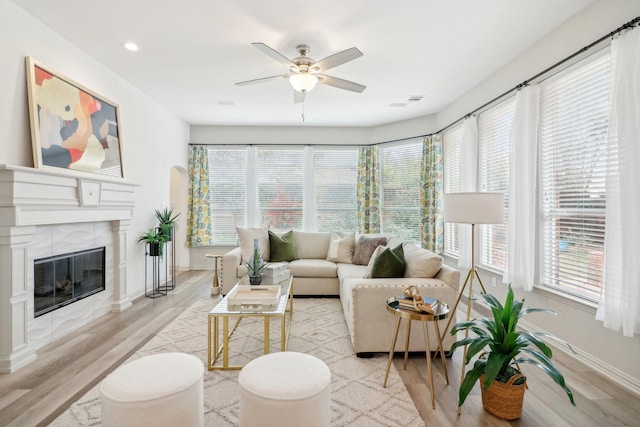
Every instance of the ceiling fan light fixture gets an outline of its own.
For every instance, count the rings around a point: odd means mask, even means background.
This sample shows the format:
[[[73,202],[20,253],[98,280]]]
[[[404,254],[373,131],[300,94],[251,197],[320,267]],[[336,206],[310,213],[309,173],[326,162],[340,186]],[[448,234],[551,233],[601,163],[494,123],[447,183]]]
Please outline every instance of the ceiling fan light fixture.
[[[298,73],[290,76],[289,81],[294,90],[304,93],[313,90],[316,85],[319,79],[314,75],[306,73]]]

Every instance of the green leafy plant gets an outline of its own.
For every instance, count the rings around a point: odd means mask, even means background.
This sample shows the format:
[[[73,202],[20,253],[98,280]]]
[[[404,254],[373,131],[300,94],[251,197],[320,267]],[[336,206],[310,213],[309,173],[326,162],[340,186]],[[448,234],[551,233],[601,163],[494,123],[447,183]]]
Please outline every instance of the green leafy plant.
[[[493,318],[485,317],[455,324],[450,334],[455,335],[458,331],[468,330],[475,335],[456,341],[452,346],[451,351],[458,347],[468,346],[464,363],[469,364],[472,358],[484,351],[484,355],[476,360],[472,369],[466,373],[459,390],[459,407],[463,404],[476,382],[484,373],[484,389],[488,389],[495,380],[506,383],[511,376],[519,373],[519,364],[532,364],[542,369],[565,391],[571,403],[575,406],[573,394],[566,384],[563,376],[551,361],[552,351],[539,337],[543,336],[560,342],[573,351],[570,345],[554,336],[540,332],[526,332],[516,330],[519,319],[527,314],[535,312],[545,312],[557,314],[554,310],[538,308],[523,308],[524,299],[515,301],[510,284],[504,306],[491,293],[481,295],[491,310]]]
[[[174,215],[173,212],[173,208],[165,208],[161,210],[155,210],[155,214],[159,224],[159,226],[164,234],[170,238],[171,238],[171,230],[173,227],[177,218],[180,214],[178,213]]]
[[[151,244],[159,244],[159,255],[162,256],[162,252],[163,244],[168,241],[166,236],[162,230],[158,227],[151,227],[147,232],[143,234],[139,237],[138,242],[143,242]]]
[[[249,259],[247,263],[246,263],[248,271],[248,275],[251,277],[257,277],[261,275],[266,265],[263,258],[258,249],[254,249],[254,253]]]

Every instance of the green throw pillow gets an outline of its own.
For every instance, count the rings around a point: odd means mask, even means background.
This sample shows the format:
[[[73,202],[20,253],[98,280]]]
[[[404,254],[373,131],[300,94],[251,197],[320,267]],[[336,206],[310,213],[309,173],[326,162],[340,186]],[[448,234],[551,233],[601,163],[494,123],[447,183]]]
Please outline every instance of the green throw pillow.
[[[290,261],[298,259],[297,258],[295,243],[294,239],[293,230],[290,231],[280,236],[270,230],[268,231],[270,247],[270,262]]]
[[[381,252],[375,259],[372,267],[371,278],[403,278],[406,265],[404,257],[404,251],[401,243],[400,245],[392,249],[388,248]]]

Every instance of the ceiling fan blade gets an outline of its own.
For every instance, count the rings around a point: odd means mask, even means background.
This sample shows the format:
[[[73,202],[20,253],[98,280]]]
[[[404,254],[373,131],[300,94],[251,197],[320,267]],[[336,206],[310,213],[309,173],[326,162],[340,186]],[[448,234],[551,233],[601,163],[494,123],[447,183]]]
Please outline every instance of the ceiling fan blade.
[[[277,51],[263,43],[258,42],[256,43],[252,43],[252,45],[264,53],[277,61],[294,70],[299,71],[299,67],[291,61],[286,57]]]
[[[266,82],[279,79],[282,78],[287,78],[291,75],[288,74],[284,74],[286,75],[280,75],[267,77],[240,82],[234,83],[238,86],[241,86],[254,84]]]
[[[303,103],[305,99],[306,93],[307,92],[299,92],[295,90],[294,91],[294,103]]]
[[[342,51],[327,57],[317,62],[312,65],[312,69],[320,71],[324,71],[329,69],[343,64],[363,56],[363,54],[360,50],[353,46],[352,48]]]
[[[320,83],[342,89],[347,90],[354,92],[361,93],[366,89],[366,86],[357,83],[342,79],[334,77],[323,75],[315,74],[318,78]]]

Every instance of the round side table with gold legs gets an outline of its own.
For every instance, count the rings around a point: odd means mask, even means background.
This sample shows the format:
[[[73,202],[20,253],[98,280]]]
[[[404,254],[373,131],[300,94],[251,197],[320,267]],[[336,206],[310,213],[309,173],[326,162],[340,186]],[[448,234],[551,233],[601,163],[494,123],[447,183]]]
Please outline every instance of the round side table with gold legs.
[[[209,253],[208,252],[205,256],[214,260],[214,273],[211,291],[211,295],[213,296],[215,295],[219,295],[220,291],[219,283],[218,270],[218,259],[222,257],[224,255]]]
[[[408,355],[408,351],[412,320],[418,320],[422,322],[425,343],[427,368],[431,398],[432,408],[435,409],[435,395],[433,381],[432,366],[430,354],[430,347],[428,326],[427,322],[433,322],[434,324],[438,345],[437,351],[439,351],[447,384],[449,384],[448,375],[445,357],[438,321],[447,318],[450,314],[450,307],[444,303],[439,303],[436,312],[433,314],[399,307],[398,298],[404,298],[400,296],[391,298],[387,300],[386,305],[387,310],[398,318],[397,319],[384,379],[383,387],[386,387],[389,372],[393,357],[402,318],[407,321],[404,363],[404,369],[406,369]]]

